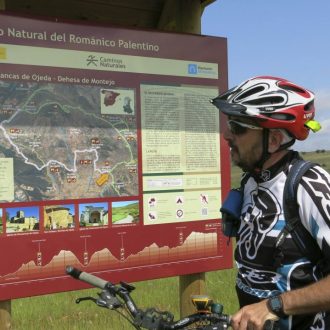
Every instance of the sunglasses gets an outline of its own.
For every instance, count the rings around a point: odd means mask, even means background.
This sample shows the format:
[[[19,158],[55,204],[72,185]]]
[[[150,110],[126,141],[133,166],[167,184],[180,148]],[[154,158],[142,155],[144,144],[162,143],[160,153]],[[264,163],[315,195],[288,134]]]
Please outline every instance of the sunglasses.
[[[261,130],[264,128],[250,124],[245,123],[233,120],[228,120],[227,123],[227,125],[231,133],[235,135],[242,135],[246,133],[248,129]]]

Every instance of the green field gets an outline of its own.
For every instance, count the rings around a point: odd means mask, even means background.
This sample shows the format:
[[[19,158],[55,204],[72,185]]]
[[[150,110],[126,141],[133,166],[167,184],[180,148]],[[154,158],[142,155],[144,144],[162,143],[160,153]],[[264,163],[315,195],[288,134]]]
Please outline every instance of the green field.
[[[75,305],[75,299],[82,296],[95,295],[98,290],[83,290],[30,298],[18,299],[12,301],[12,320],[14,329],[30,330],[41,329],[75,329],[104,330],[108,329],[121,330],[132,329],[126,321],[119,318],[116,313],[97,307],[89,302],[85,302]],[[179,277],[172,277],[163,279],[135,283],[137,289],[133,292],[133,296],[140,307],[156,307],[162,310],[168,310],[174,313],[177,319],[179,315]],[[234,313],[238,307],[234,289],[235,273],[235,269],[210,272],[206,274],[206,282],[207,292],[215,301],[223,303],[225,313]],[[330,169],[330,151],[318,152],[301,153],[304,159],[313,161],[318,163],[329,171]],[[233,168],[232,173],[232,186],[238,187],[239,182],[240,172],[238,168]]]
[[[137,201],[136,203],[132,203],[124,206],[118,207],[113,207],[112,210],[112,223],[116,223],[116,222],[124,219],[128,216],[130,216],[133,218],[133,222],[138,222],[139,218],[139,204]]]
[[[301,155],[303,159],[317,163],[320,165],[329,172],[330,172],[330,151],[325,151],[321,150],[323,151],[309,152],[301,152],[300,155]],[[231,170],[231,177],[232,187],[239,187],[240,182],[240,178],[242,174],[242,172],[238,167],[234,166],[233,166]]]

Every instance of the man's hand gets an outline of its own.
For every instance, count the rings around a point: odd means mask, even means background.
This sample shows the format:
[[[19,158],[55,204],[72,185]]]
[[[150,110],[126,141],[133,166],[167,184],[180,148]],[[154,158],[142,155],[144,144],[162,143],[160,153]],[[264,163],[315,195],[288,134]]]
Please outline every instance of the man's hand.
[[[266,300],[257,303],[245,306],[232,316],[231,323],[233,330],[262,330],[266,321],[269,320],[278,320],[278,317],[274,314],[270,312],[267,306]]]

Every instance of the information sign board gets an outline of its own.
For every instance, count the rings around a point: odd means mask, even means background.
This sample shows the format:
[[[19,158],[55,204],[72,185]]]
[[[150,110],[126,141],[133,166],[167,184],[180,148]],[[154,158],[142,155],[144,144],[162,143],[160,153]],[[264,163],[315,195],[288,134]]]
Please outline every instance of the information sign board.
[[[53,21],[0,14],[0,245],[2,260],[0,267],[0,300],[82,288],[82,284],[73,281],[64,273],[65,265],[72,265],[115,282],[119,280],[135,281],[232,267],[231,250],[221,233],[219,209],[223,193],[227,191],[230,185],[228,148],[220,136],[220,113],[208,101],[227,87],[227,60],[226,39],[222,38],[138,30],[70,22]]]

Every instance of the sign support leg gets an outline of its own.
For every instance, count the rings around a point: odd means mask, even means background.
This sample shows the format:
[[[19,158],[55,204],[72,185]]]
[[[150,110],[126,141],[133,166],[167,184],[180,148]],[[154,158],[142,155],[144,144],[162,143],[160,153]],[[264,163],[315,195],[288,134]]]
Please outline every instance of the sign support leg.
[[[195,312],[195,308],[191,300],[191,295],[201,295],[206,293],[205,277],[205,273],[197,273],[195,274],[183,275],[179,277],[180,305],[180,318],[184,317]]]
[[[0,329],[10,329],[12,328],[11,315],[11,300],[6,300],[4,301],[0,301]]]

